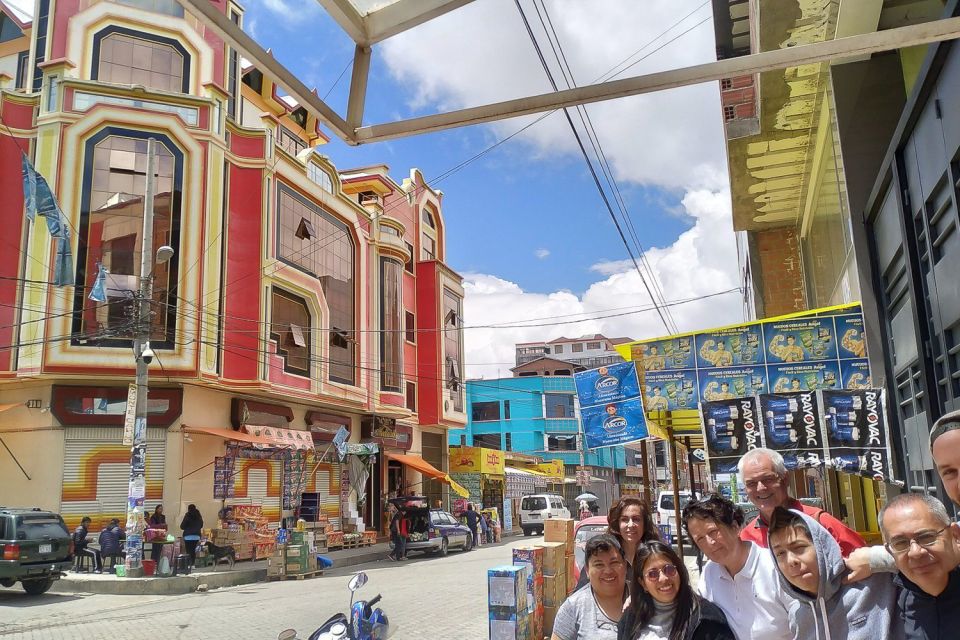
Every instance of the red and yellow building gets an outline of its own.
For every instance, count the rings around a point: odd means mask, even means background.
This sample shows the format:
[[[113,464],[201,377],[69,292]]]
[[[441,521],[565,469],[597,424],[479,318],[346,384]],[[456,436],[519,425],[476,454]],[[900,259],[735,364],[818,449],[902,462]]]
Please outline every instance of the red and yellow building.
[[[419,454],[436,468],[447,470],[446,429],[464,426],[461,278],[447,266],[442,198],[415,169],[398,182],[384,165],[341,171],[319,150],[327,140],[315,119],[175,1],[39,1],[32,22],[17,19],[23,35],[0,45],[0,224],[4,229],[0,259],[0,409],[0,436],[15,459],[0,462],[0,502],[60,510],[70,522],[85,514],[106,518],[125,514],[130,450],[121,444],[128,383],[133,381],[135,365],[131,344],[140,257],[148,138],[158,146],[153,252],[163,244],[176,250],[172,261],[155,265],[150,344],[157,355],[150,369],[146,506],[162,503],[174,525],[191,502],[212,519],[222,504],[213,498],[213,460],[250,424],[310,432],[319,455],[341,425],[350,431],[349,442],[379,444],[359,518],[380,529],[385,494],[418,485],[434,499],[446,499],[445,487],[387,459],[383,452]],[[50,285],[55,246],[41,221],[31,224],[25,218],[20,180],[21,151],[49,182],[70,224],[74,286]],[[260,503],[279,517],[280,478],[275,460],[239,460],[234,502]],[[345,472],[329,452],[306,483],[322,495],[324,512],[340,518]],[[108,270],[106,304],[87,299],[100,264]],[[228,1],[215,4],[235,22],[242,23],[243,7]],[[0,0],[0,13],[13,18],[13,12]],[[5,73],[12,59],[22,73]]]

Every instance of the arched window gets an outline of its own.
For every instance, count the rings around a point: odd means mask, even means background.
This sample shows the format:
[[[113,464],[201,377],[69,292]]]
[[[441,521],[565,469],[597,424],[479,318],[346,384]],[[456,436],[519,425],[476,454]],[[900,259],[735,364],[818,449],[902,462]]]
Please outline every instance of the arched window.
[[[73,344],[125,345],[133,336],[134,298],[138,285],[147,167],[147,137],[157,138],[157,175],[155,185],[152,253],[166,244],[176,249],[173,258],[166,262],[153,265],[153,313],[151,325],[152,346],[173,346],[177,298],[174,288],[177,278],[183,166],[183,154],[167,137],[158,134],[108,127],[86,142],[84,156],[83,189],[80,217],[77,284],[74,306],[76,313],[73,329]],[[86,297],[98,274],[98,263],[108,270],[105,286],[107,303],[91,303]]]
[[[119,27],[111,26],[97,33],[94,37],[93,68],[91,74],[92,79],[104,82],[132,85],[141,85],[148,88],[167,92],[188,93],[190,89],[189,80],[189,55],[184,47],[174,40]]]
[[[403,341],[402,279],[403,265],[399,260],[383,257],[380,260],[380,279],[381,301],[380,319],[381,323],[380,345],[381,351],[381,389],[385,391],[401,392]]]
[[[278,184],[277,256],[281,260],[319,279],[329,309],[330,345],[329,379],[333,381],[355,385],[356,377],[355,302],[355,248],[353,236],[348,225],[319,206],[283,184]]]
[[[437,229],[435,218],[433,213],[426,208],[422,209],[422,221],[423,223],[421,237],[421,260],[435,260],[439,259]]]

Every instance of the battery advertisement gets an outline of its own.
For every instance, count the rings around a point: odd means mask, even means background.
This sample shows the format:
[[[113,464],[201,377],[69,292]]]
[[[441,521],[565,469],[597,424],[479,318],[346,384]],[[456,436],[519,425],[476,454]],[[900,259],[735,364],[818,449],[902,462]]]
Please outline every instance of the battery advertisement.
[[[889,428],[886,417],[884,391],[876,389],[823,391],[821,395],[822,408],[826,438],[828,464],[843,472],[880,479],[892,477]]]
[[[703,428],[706,446],[707,462],[711,473],[736,473],[739,459],[749,450],[763,446],[763,432],[758,422],[759,408],[756,397],[749,397],[729,400],[711,401],[701,403]]]
[[[825,450],[818,397],[815,391],[793,393],[762,394],[758,397],[762,419],[765,446],[781,453],[788,469],[819,467],[824,463]]]

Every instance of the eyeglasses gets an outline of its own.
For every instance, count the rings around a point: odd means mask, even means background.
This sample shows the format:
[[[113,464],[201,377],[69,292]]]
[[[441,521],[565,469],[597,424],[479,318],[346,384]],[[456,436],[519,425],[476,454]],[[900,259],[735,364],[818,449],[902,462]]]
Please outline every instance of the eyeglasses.
[[[891,552],[897,554],[902,554],[907,552],[911,549],[913,542],[917,543],[921,547],[926,548],[931,547],[936,544],[943,533],[948,527],[945,527],[937,531],[929,531],[923,532],[911,538],[904,539],[900,538],[893,540],[886,545]]]
[[[757,479],[745,482],[745,487],[750,490],[755,490],[761,482],[767,487],[768,487],[780,484],[781,480],[780,476],[773,474],[768,474]]]
[[[659,580],[661,573],[669,578],[677,577],[678,571],[677,567],[672,564],[667,564],[659,568],[652,568],[646,571],[644,575],[648,580],[653,581]]]

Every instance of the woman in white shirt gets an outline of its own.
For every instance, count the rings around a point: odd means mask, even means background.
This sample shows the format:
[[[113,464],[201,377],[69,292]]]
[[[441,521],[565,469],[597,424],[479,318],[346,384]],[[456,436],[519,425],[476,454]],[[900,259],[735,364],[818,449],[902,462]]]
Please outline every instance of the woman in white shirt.
[[[740,540],[739,534],[745,520],[743,510],[723,497],[714,495],[688,504],[682,514],[683,524],[689,536],[708,559],[701,576],[697,591],[703,597],[720,607],[738,640],[777,640],[790,638],[787,607],[791,597],[782,591],[772,556],[753,542]]]

